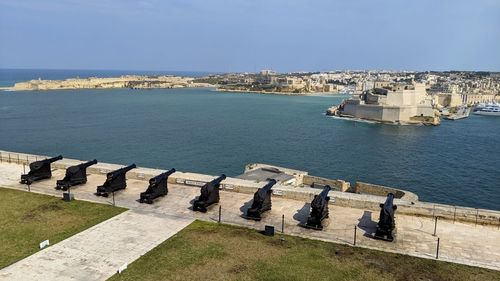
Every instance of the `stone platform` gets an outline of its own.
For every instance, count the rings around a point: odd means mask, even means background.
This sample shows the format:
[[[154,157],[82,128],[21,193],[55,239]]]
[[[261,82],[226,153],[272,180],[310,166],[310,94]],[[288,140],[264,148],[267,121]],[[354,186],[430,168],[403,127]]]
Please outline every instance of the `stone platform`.
[[[298,223],[304,222],[309,212],[309,201],[273,197],[273,207],[260,222],[246,220],[240,216],[251,204],[252,195],[222,190],[220,204],[212,206],[206,214],[191,211],[192,200],[200,193],[199,187],[174,184],[169,184],[169,195],[159,199],[152,205],[138,203],[139,194],[147,188],[148,177],[144,179],[129,179],[127,189],[115,193],[115,204],[152,217],[169,217],[184,218],[188,220],[197,219],[217,222],[219,206],[221,206],[222,222],[259,229],[263,229],[265,225],[274,225],[280,233],[282,226],[282,218],[284,214],[284,232],[288,234],[353,245],[356,227],[356,246],[432,259],[436,258],[437,239],[440,238],[439,260],[443,260],[458,263],[500,270],[500,231],[497,226],[458,222],[448,220],[438,221],[436,236],[433,236],[434,226],[434,218],[410,215],[396,214],[397,235],[395,242],[390,243],[369,238],[375,230],[378,219],[378,212],[371,210],[330,205],[330,215],[329,224],[322,232],[301,228]],[[105,174],[90,174],[87,184],[71,189],[77,200],[85,200],[108,204],[112,204],[112,199],[95,196],[96,187],[105,181]],[[11,163],[0,163],[0,186],[16,189],[26,190],[26,186],[17,183],[23,170],[22,165]],[[54,189],[55,180],[63,178],[65,171],[57,168],[53,173],[53,178],[35,183],[31,187],[31,191],[62,197],[62,192]]]

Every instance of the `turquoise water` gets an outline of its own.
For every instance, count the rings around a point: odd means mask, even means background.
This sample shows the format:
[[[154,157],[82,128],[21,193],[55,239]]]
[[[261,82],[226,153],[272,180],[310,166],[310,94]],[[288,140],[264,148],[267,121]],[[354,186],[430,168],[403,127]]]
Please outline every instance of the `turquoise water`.
[[[477,116],[458,121],[444,121],[439,127],[413,126],[398,126],[362,123],[331,118],[323,115],[327,107],[342,102],[343,96],[298,97],[271,95],[220,93],[205,89],[141,90],[115,89],[111,90],[69,90],[34,92],[0,92],[0,149],[47,155],[62,154],[69,158],[90,159],[123,164],[135,163],[142,166],[214,174],[239,175],[247,163],[260,162],[309,171],[312,175],[356,181],[362,181],[407,189],[419,194],[421,200],[500,210],[500,152],[500,118]]]

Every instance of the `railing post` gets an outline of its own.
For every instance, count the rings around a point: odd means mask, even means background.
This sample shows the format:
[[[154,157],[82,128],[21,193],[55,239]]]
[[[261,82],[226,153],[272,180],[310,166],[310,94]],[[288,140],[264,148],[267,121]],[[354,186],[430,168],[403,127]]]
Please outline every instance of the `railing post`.
[[[454,216],[453,223],[455,223],[456,217],[456,206],[454,206]]]
[[[437,225],[438,217],[435,217],[435,224],[433,236],[436,236]]]
[[[221,223],[221,205],[219,205],[219,210],[218,219],[218,223]]]
[[[9,152],[8,157],[8,162],[11,163],[11,157]]]
[[[284,233],[284,213],[282,216],[282,231],[280,232]]]
[[[436,255],[436,259],[440,258],[439,257],[440,240],[440,239],[438,236],[437,242]]]
[[[476,215],[475,226],[477,226],[478,218],[479,209],[476,208]]]
[[[357,227],[358,226],[354,225],[354,240],[353,245],[355,246],[356,245],[357,233]]]

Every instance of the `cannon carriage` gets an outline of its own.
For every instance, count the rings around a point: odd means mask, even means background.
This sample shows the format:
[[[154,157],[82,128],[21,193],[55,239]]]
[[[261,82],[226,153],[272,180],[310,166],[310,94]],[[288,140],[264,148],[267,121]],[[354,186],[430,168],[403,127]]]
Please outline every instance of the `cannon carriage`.
[[[119,190],[125,189],[127,185],[126,184],[126,173],[136,167],[135,163],[130,165],[108,173],[107,174],[106,180],[103,185],[97,187],[97,192],[94,194],[98,196],[108,197],[109,193],[113,193]]]
[[[209,206],[216,203],[220,202],[219,190],[221,182],[226,179],[226,175],[222,174],[222,175],[211,181],[202,186],[200,195],[193,203],[193,211],[207,212]]]
[[[323,220],[329,218],[329,209],[328,205],[330,200],[328,194],[331,189],[331,187],[327,184],[319,195],[315,195],[313,200],[311,203],[311,210],[308,218],[306,223],[305,223],[304,227],[317,230],[323,230]]]
[[[41,160],[33,162],[29,164],[30,170],[27,174],[21,175],[20,183],[29,185],[36,181],[44,179],[52,178],[51,163],[63,159],[62,155],[60,155],[55,157]]]
[[[56,180],[56,189],[66,191],[71,187],[76,185],[85,184],[87,181],[87,176],[86,169],[89,167],[98,163],[96,159],[94,160],[68,167],[66,170],[65,177],[61,180]]]
[[[139,202],[142,203],[152,204],[154,199],[168,194],[168,177],[177,171],[173,167],[172,169],[154,177],[149,180],[149,185],[146,191],[141,193],[140,196]]]
[[[272,194],[272,187],[277,183],[275,179],[270,179],[267,184],[263,187],[258,189],[254,194],[254,195],[251,207],[247,211],[245,216],[244,214],[244,218],[260,221],[262,218],[262,214],[267,211],[271,210],[272,206],[271,196]]]

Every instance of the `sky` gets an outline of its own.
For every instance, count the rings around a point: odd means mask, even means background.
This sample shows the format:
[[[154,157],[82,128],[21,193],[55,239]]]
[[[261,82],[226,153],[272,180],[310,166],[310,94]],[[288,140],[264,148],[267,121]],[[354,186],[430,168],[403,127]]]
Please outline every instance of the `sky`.
[[[342,0],[125,0],[0,0],[0,68],[85,69],[149,70],[227,72],[254,72],[264,69],[272,69],[280,72],[346,70],[467,70],[500,71],[500,0]]]

